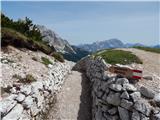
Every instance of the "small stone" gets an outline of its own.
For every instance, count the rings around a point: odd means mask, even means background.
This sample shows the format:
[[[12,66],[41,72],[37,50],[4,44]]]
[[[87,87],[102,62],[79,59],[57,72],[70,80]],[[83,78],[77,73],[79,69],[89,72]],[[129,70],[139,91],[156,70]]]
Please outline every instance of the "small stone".
[[[27,109],[31,107],[33,103],[33,98],[30,96],[26,97],[26,99],[22,102],[24,103],[22,103],[25,108]]]
[[[121,107],[118,107],[118,110],[121,120],[130,120],[129,115],[129,114],[128,110],[125,109]]]
[[[119,78],[116,80],[116,84],[122,84],[120,85],[126,84],[130,83],[129,82],[127,78]]]
[[[141,94],[146,97],[152,99],[154,98],[155,94],[155,92],[154,91],[143,86],[140,88],[140,90]]]
[[[121,95],[120,97],[125,99],[129,99],[130,98],[129,95],[127,91],[124,91]]]
[[[132,113],[131,120],[141,120],[140,115],[138,112],[139,111],[135,111]]]
[[[136,101],[134,105],[134,108],[138,111],[146,115],[146,116],[150,116],[149,115],[151,111],[151,110],[148,104],[143,101]]]
[[[31,92],[31,86],[29,85],[25,85],[20,87],[20,91],[26,95],[29,95]]]
[[[128,91],[134,92],[137,91],[137,88],[135,87],[131,84],[123,84],[123,88]]]
[[[117,113],[117,108],[115,107],[111,108],[113,109],[108,110],[108,113],[111,115],[113,115]]]
[[[112,84],[108,87],[111,89],[118,92],[122,90],[122,86],[118,84]]]
[[[135,92],[131,94],[130,95],[134,102],[135,102],[141,99],[141,95],[140,92]]]
[[[119,105],[121,100],[120,97],[120,93],[109,93],[108,97],[107,95],[107,100],[108,104],[113,104],[111,105],[118,106]]]
[[[54,66],[52,64],[48,64],[48,68],[52,68]]]
[[[128,110],[132,107],[133,103],[127,100],[123,99],[122,98],[120,105],[122,107]]]
[[[157,114],[153,115],[153,120],[160,120],[160,112]]]
[[[22,102],[25,98],[25,95],[21,93],[19,93],[17,97],[14,99],[17,100],[18,102]]]
[[[4,118],[3,116],[3,120],[18,120],[20,117],[23,111],[23,106],[21,104],[17,104]]]
[[[149,80],[153,80],[153,77],[151,76],[143,76],[143,79]]]

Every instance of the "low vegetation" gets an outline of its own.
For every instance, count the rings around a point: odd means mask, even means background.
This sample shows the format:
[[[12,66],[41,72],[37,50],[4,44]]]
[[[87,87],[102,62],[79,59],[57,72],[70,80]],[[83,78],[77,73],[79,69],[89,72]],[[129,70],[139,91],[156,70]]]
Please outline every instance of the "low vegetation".
[[[94,54],[95,57],[100,56],[108,63],[113,64],[124,64],[122,65],[134,63],[142,64],[142,61],[135,55],[128,51],[118,50],[109,49],[107,50],[103,50],[105,51],[98,52]]]
[[[63,57],[60,53],[54,52],[50,55],[52,56],[57,60],[60,62],[65,62]]]
[[[135,48],[147,51],[151,52],[160,53],[160,48],[154,48],[148,47],[136,46],[137,47],[133,47]]]
[[[18,82],[23,83],[30,83],[36,81],[36,80],[33,76],[32,74],[27,74],[25,78],[22,78],[20,75],[16,74],[11,77],[18,79]]]
[[[49,59],[45,57],[41,57],[42,63],[47,66],[50,64],[53,64]]]

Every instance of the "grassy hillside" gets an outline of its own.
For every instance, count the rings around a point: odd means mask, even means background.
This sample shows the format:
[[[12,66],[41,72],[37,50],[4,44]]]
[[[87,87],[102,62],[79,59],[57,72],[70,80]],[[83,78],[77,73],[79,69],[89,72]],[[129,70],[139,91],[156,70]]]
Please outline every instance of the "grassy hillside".
[[[160,53],[160,48],[153,48],[147,47],[135,46],[137,47],[133,47],[135,48],[147,51],[151,52]]]
[[[137,63],[142,64],[142,61],[135,55],[128,51],[119,50],[109,49],[108,50],[100,51],[101,52],[96,52],[94,55],[95,57],[100,56],[108,63],[113,64],[121,64],[125,65],[126,64]]]

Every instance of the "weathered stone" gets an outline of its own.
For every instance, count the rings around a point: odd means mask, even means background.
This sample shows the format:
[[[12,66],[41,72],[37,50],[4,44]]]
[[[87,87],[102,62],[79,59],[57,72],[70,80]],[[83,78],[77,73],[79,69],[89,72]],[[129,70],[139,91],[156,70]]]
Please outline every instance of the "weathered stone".
[[[108,110],[108,113],[111,115],[113,115],[117,113],[117,107],[113,107],[113,108]]]
[[[111,105],[118,106],[119,105],[121,100],[120,97],[120,93],[112,93],[114,94],[110,93],[109,94],[107,97],[107,100],[108,104],[113,104]]]
[[[155,120],[160,120],[160,112],[156,114],[154,114],[152,119]]]
[[[119,120],[119,117],[116,115],[111,115],[104,113],[105,120]],[[99,120],[101,119],[96,119]]]
[[[29,95],[31,92],[31,86],[29,85],[25,85],[20,87],[20,91],[26,95]]]
[[[19,93],[17,97],[14,99],[17,100],[18,102],[22,102],[25,98],[25,95],[21,93]]]
[[[131,120],[141,120],[140,113],[139,115],[138,111],[133,111],[132,113]]]
[[[121,95],[120,97],[125,99],[129,99],[130,98],[129,95],[127,91],[124,91]]]
[[[137,91],[137,88],[135,87],[131,84],[123,84],[123,88],[128,91],[133,91],[131,92]]]
[[[23,106],[21,104],[17,104],[4,118],[3,116],[3,120],[18,120],[20,117],[23,111]]]
[[[31,107],[33,103],[33,98],[31,96],[27,96],[29,97],[26,97],[22,104],[23,104],[23,106],[27,109]]]
[[[135,102],[141,99],[141,95],[140,92],[135,92],[131,94],[130,95],[134,102]]]
[[[122,98],[120,105],[122,107],[129,110],[130,108],[131,110],[131,108],[133,104],[133,103],[127,100],[123,99]]]
[[[112,84],[108,87],[111,89],[118,92],[122,90],[122,86],[119,84]]]
[[[160,93],[159,93],[154,96],[154,100],[159,107],[160,107]]]
[[[146,115],[146,116],[150,116],[149,115],[151,111],[151,110],[148,104],[143,101],[136,101],[134,105],[134,108],[138,111]]]
[[[154,98],[155,94],[155,92],[154,91],[143,86],[140,88],[140,90],[141,94],[146,97],[152,99]]]
[[[31,107],[30,109],[31,111],[32,116],[36,116],[38,113],[39,111],[40,113],[40,109],[38,109],[38,107],[36,103],[34,102]]]
[[[119,78],[116,80],[116,84],[122,84],[120,85],[126,84],[130,83],[129,82],[127,78]]]
[[[0,111],[3,117],[5,115],[16,105],[17,102],[13,100],[5,99],[1,101],[0,102]]]
[[[150,118],[141,113],[140,112],[141,119],[139,120],[150,120]]]
[[[118,107],[118,110],[121,120],[130,120],[129,115],[129,114],[128,110],[125,109],[121,107]]]

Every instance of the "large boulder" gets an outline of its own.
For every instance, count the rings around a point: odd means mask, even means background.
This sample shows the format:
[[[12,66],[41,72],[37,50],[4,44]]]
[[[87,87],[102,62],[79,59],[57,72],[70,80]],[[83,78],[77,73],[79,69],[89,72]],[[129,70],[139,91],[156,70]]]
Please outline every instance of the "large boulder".
[[[140,90],[141,94],[146,97],[152,99],[154,98],[155,94],[156,93],[152,90],[143,86],[140,88]]]

